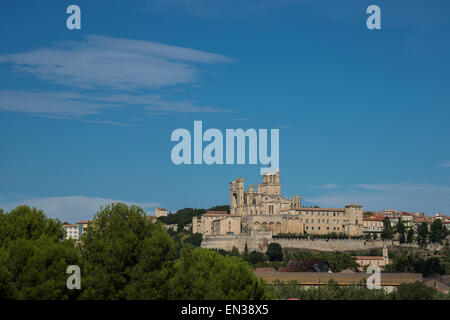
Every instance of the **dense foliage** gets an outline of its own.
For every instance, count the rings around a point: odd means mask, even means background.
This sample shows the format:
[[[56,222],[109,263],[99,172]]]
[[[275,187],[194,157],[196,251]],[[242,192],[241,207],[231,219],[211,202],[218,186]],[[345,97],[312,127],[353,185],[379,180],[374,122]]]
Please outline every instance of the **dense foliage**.
[[[122,203],[116,203],[108,206],[98,213],[89,228],[80,247],[83,260],[83,280],[85,289],[81,293],[80,298],[87,299],[162,299],[167,298],[167,282],[171,275],[171,267],[175,249],[173,241],[161,224],[155,224],[145,218],[145,213],[141,208],[134,206],[129,207]]]
[[[383,229],[381,233],[381,238],[384,240],[392,240],[394,236],[394,230],[392,226],[391,225],[390,219],[387,217],[386,216],[383,220]]]
[[[0,210],[0,299],[169,299],[173,298],[218,299],[262,299],[271,297],[262,281],[257,278],[248,264],[241,257],[223,256],[215,251],[193,247],[200,244],[201,236],[186,232],[176,233],[180,235],[179,244],[174,240],[160,223],[152,223],[141,208],[120,203],[113,203],[98,212],[79,243],[75,244],[74,240],[63,240],[64,232],[59,221],[46,218],[42,211],[24,206],[19,207],[6,214]],[[68,265],[78,265],[81,269],[81,290],[69,290],[65,284],[69,276],[66,272]]]
[[[204,209],[190,208],[179,209],[176,213],[170,213],[166,216],[159,217],[158,220],[159,221],[165,224],[171,225],[173,224],[178,226],[178,230],[182,229],[187,225],[191,223],[192,223],[192,218],[195,216],[199,217],[200,216],[206,212],[206,210]]]
[[[444,238],[449,234],[448,230],[445,226],[440,219],[435,219],[431,225],[430,226],[430,241],[433,242],[441,243]]]
[[[271,243],[267,245],[267,250],[266,254],[269,260],[272,261],[282,261],[283,259],[283,254],[282,249],[280,244],[276,243]]]
[[[393,257],[392,262],[385,267],[386,271],[396,272],[400,272],[421,273],[426,277],[430,275],[437,274],[445,274],[445,267],[438,258],[434,257],[427,259],[421,258],[420,256],[413,254],[407,254],[403,253]]]
[[[320,286],[320,289],[316,287],[307,289],[294,283],[288,284],[276,284],[269,286],[274,295],[279,299],[297,298],[301,300],[420,300],[443,299],[449,299],[450,295],[446,296],[437,292],[436,291],[420,282],[404,284],[399,285],[393,292],[389,293],[382,289],[369,289],[365,286],[340,286],[331,279],[327,285]]]
[[[169,299],[241,299],[245,300],[252,299],[268,299],[273,297],[266,290],[262,280],[255,277],[251,268],[243,259],[235,256],[224,256],[212,250],[206,250],[187,246],[182,250],[181,257],[177,262],[175,266],[175,274],[169,282],[170,292]]]
[[[331,271],[336,272],[340,272],[346,269],[357,270],[358,266],[354,257],[346,253],[340,252],[339,251],[333,252],[323,252],[325,251],[318,252],[314,252],[301,251],[293,253],[290,257],[292,258],[301,259],[320,259],[326,261],[330,267]]]
[[[72,240],[59,241],[63,234],[62,224],[57,220],[47,219],[42,210],[25,206],[20,206],[8,213],[0,212],[0,299],[68,299],[74,297],[76,293],[67,289],[66,282],[68,276],[66,272],[67,266],[79,264],[80,258]]]
[[[182,230],[186,226],[192,223],[192,218],[195,216],[199,217],[208,211],[226,211],[228,214],[230,211],[229,205],[223,205],[219,206],[215,206],[209,209],[193,208],[184,208],[179,210],[175,213],[170,213],[164,217],[159,217],[157,220],[165,224],[172,225],[178,225],[178,230]]]

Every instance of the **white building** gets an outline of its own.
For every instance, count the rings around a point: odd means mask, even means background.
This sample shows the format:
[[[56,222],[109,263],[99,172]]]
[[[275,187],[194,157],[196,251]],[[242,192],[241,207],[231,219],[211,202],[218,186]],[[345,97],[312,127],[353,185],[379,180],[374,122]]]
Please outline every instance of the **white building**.
[[[159,217],[166,216],[168,215],[168,211],[164,208],[156,208],[156,212],[155,214],[157,218]]]
[[[76,224],[65,224],[64,223],[63,228],[66,232],[65,239],[73,239],[78,240],[79,238],[79,226]]]

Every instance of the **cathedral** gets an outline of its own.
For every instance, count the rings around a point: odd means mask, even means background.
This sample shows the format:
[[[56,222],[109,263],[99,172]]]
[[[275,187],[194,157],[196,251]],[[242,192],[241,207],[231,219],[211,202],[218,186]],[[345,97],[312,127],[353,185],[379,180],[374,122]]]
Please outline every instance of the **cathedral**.
[[[362,206],[357,204],[350,204],[342,208],[312,208],[302,207],[300,195],[286,198],[281,195],[280,172],[278,169],[275,173],[267,173],[263,175],[263,182],[256,186],[251,184],[246,192],[243,178],[238,178],[230,183],[230,214],[222,213],[207,213],[201,217],[193,219],[193,233],[198,232],[206,236],[219,236],[245,234],[249,235],[261,232],[269,232],[273,235],[290,233],[299,235],[310,234],[344,233],[351,236],[358,236],[363,234],[363,219]]]

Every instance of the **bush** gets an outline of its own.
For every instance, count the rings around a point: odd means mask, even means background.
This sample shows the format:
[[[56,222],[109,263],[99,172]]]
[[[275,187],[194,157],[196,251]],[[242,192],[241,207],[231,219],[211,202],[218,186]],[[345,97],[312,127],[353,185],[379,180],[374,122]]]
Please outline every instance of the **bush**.
[[[267,290],[263,281],[255,276],[249,265],[242,259],[238,257],[220,255],[217,251],[190,247],[186,247],[182,249],[181,258],[176,262],[174,275],[169,282],[169,299],[206,299],[210,300],[223,299],[237,299],[242,300],[265,299],[270,299],[274,296]]]
[[[266,257],[263,253],[256,251],[251,251],[251,252],[245,255],[244,258],[246,261],[252,265],[254,265],[258,263],[264,262],[266,261]]]
[[[432,300],[436,294],[435,290],[427,286],[421,282],[418,281],[414,283],[408,283],[399,285],[393,293],[393,299],[400,300]]]

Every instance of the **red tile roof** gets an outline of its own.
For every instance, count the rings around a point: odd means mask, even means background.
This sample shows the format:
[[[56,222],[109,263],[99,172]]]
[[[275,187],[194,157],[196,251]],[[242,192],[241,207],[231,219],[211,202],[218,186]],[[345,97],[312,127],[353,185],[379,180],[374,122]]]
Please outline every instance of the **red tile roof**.
[[[383,257],[381,256],[355,256],[356,260],[383,260]]]

